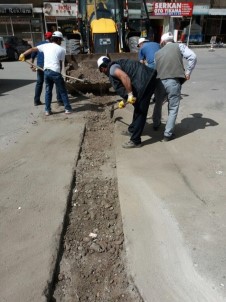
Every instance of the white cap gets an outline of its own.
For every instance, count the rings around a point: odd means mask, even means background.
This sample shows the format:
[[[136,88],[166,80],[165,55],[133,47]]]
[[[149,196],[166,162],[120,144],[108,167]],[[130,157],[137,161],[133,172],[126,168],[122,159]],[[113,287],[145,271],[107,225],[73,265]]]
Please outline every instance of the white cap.
[[[172,33],[170,32],[168,32],[164,34],[161,36],[161,42],[159,43],[165,42],[174,41],[174,38]]]
[[[61,38],[63,41],[63,35],[60,31],[56,31],[52,34],[52,38],[53,37]]]
[[[148,39],[141,37],[143,38],[139,38],[137,46],[138,48],[140,44],[144,42],[149,42],[149,40],[146,40]]]
[[[104,63],[108,64],[110,61],[110,59],[109,58],[105,56],[101,56],[97,61],[98,68]]]

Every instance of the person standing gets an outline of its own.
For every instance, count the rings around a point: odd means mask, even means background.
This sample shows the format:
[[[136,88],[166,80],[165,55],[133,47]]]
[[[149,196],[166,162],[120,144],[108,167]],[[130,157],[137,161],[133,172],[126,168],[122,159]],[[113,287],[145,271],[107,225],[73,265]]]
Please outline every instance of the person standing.
[[[139,48],[138,57],[139,61],[143,64],[147,65],[148,67],[156,69],[155,68],[155,54],[160,48],[160,44],[156,42],[151,42],[148,40],[144,38],[139,38],[137,47]],[[154,104],[155,102],[155,95],[154,95],[152,100]],[[148,115],[150,116],[147,116],[147,119],[152,118],[152,115]]]
[[[72,109],[69,100],[65,84],[63,77],[61,73],[63,66],[65,58],[65,49],[61,45],[63,38],[62,32],[55,31],[52,36],[51,43],[47,43],[33,47],[27,50],[19,56],[19,61],[25,61],[25,57],[30,54],[38,51],[43,52],[44,56],[44,77],[46,86],[45,97],[45,115],[48,116],[52,114],[51,108],[52,96],[52,91],[54,83],[58,88],[59,93],[64,104],[65,110],[65,114],[69,114],[72,113]]]
[[[162,35],[160,44],[162,48],[155,54],[155,58],[157,74],[157,85],[155,93],[156,99],[153,115],[153,126],[157,130],[161,123],[162,104],[167,96],[168,102],[168,117],[165,128],[163,141],[169,141],[175,138],[174,129],[179,108],[181,96],[181,89],[182,85],[185,81],[190,79],[191,72],[193,71],[197,62],[197,58],[195,53],[185,45],[181,43],[174,43],[173,35],[170,31]],[[187,65],[185,70],[183,63],[183,58],[187,60]]]
[[[144,64],[146,63],[147,66],[151,68],[155,68],[155,64],[154,57],[155,59],[155,54],[160,48],[160,44],[155,42],[151,42],[148,40],[144,38],[139,38],[137,47],[139,48],[138,57],[139,61]]]
[[[32,66],[31,65],[31,69],[37,72],[37,79],[35,89],[34,104],[35,106],[42,105],[40,99],[43,88],[44,78],[44,73],[43,69],[44,65],[44,54],[41,52],[33,52],[31,55],[31,64],[32,62],[32,65],[37,57],[37,64],[36,64],[38,68],[37,69]],[[42,41],[37,44],[37,46],[40,45],[47,43],[49,43],[52,36],[52,33],[50,32],[46,32],[44,36],[45,38],[46,39]],[[60,95],[56,85],[56,89],[57,101],[58,105],[63,105]]]
[[[141,147],[141,137],[146,121],[147,114],[150,102],[150,99],[155,89],[156,72],[155,70],[144,65],[137,61],[133,60],[126,59],[122,59],[112,62],[107,56],[102,56],[97,60],[97,64],[100,72],[104,73],[109,79],[113,87],[120,96],[129,103],[134,106],[134,110],[132,122],[129,126],[127,134],[131,135],[130,136],[130,140],[122,145],[123,148],[132,148]],[[119,108],[122,108],[124,106],[124,102],[119,102]]]

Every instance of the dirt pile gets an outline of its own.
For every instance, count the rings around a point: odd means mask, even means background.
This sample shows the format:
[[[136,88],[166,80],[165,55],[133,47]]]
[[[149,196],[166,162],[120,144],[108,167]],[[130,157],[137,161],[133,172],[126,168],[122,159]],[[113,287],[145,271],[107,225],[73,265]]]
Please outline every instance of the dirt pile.
[[[114,125],[110,117],[109,96],[107,104],[106,98],[102,97],[103,98],[93,99],[94,105],[98,107],[99,112],[90,110],[86,117],[87,121],[86,131],[80,157],[76,169],[76,177],[71,204],[71,211],[69,217],[69,222],[64,242],[64,253],[62,259],[53,301],[72,302],[81,302],[85,301],[100,302],[143,302],[133,283],[128,276],[125,264],[124,237],[118,195],[115,158],[113,140]]]
[[[73,95],[76,89],[82,92],[97,92],[101,94],[105,93],[111,86],[110,81],[109,83],[109,78],[102,73],[100,73],[98,69],[91,66],[86,66],[81,64],[79,68],[75,70],[71,70],[66,73],[69,75],[75,78],[84,80],[84,83],[75,80],[70,78],[68,78],[67,84],[67,88],[69,92]]]

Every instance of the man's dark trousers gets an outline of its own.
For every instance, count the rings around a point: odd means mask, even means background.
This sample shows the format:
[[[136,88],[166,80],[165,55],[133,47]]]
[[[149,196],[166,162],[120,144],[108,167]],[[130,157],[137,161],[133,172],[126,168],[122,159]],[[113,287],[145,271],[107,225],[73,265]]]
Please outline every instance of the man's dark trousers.
[[[141,137],[146,121],[150,100],[154,92],[155,88],[155,81],[150,81],[145,91],[142,96],[139,100],[137,99],[135,104],[134,105],[134,110],[132,123],[128,126],[128,131],[132,133],[131,140],[132,141],[136,144],[140,144],[141,142]]]

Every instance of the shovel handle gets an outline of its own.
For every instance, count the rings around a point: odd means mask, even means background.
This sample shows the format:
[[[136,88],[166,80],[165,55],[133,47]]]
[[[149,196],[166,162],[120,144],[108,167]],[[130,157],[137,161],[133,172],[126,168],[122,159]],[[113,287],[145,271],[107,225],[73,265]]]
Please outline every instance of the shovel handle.
[[[40,71],[44,71],[45,70],[40,67],[36,65],[29,61],[25,60],[25,62],[37,69],[42,70]],[[70,76],[62,74],[63,77],[65,77],[77,80],[77,81],[84,82],[82,83],[86,82],[86,80],[77,78]]]

